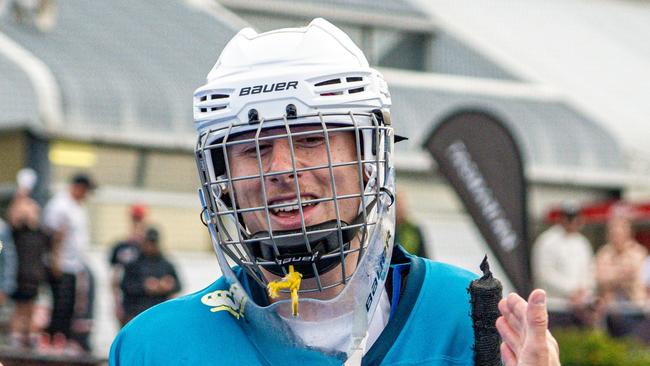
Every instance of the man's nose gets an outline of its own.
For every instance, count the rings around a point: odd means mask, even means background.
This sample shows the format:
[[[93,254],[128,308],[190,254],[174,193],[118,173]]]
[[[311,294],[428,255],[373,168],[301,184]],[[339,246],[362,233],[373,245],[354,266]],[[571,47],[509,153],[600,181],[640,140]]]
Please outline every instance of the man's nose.
[[[273,142],[272,149],[269,160],[268,167],[266,170],[267,173],[275,173],[286,172],[282,174],[275,174],[267,177],[267,180],[274,183],[277,183],[295,179],[295,173],[293,165],[294,160],[298,164],[294,153],[287,139],[278,139]],[[300,177],[301,173],[296,174]]]

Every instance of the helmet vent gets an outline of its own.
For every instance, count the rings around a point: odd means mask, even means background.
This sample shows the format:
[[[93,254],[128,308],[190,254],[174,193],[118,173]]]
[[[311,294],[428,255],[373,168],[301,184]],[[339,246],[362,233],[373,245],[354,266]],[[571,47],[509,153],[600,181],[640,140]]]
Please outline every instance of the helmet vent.
[[[365,85],[368,83],[363,83],[365,77],[361,76],[348,76],[337,78],[329,79],[315,83],[314,86],[321,90],[316,90],[316,93],[321,96],[338,96],[342,95],[360,93],[365,91]]]
[[[321,93],[320,96],[330,96],[341,95],[344,93],[340,91],[337,92],[333,92]]]
[[[337,84],[341,83],[341,80],[337,78],[338,79],[332,79],[324,81],[314,84],[316,87],[321,86]]]
[[[195,106],[200,113],[206,113],[218,111],[227,109],[229,106],[229,99],[231,95],[232,90],[224,89],[219,90],[210,90],[201,92],[201,94],[195,96]]]

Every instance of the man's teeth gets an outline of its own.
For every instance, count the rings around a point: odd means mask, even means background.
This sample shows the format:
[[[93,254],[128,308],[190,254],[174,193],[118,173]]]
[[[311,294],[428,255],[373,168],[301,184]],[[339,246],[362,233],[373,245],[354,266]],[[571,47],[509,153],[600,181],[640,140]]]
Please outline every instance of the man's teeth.
[[[274,205],[288,205],[282,207],[276,208],[272,208],[271,211],[275,214],[279,213],[280,212],[289,212],[294,211],[299,209],[298,201],[296,199],[292,200],[280,201],[274,203]],[[306,207],[315,205],[315,203],[304,203],[308,199],[303,198],[302,201],[302,207]]]

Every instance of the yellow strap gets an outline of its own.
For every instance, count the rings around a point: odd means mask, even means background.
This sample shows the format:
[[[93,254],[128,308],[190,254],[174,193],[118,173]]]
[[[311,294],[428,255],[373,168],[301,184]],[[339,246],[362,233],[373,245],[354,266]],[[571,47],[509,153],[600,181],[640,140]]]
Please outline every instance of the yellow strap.
[[[279,291],[282,289],[289,289],[291,293],[292,309],[292,315],[297,317],[298,313],[298,299],[299,301],[298,291],[300,287],[302,275],[301,273],[294,271],[293,265],[289,265],[289,271],[282,279],[275,281],[271,281],[267,286],[268,293],[271,298],[275,298],[279,297]]]

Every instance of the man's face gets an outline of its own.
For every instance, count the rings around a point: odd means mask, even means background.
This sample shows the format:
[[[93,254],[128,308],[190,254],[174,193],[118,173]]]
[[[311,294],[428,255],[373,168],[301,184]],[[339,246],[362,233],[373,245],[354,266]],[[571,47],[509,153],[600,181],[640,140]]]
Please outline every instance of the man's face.
[[[89,190],[88,186],[87,186],[83,184],[72,184],[70,188],[71,196],[78,202],[83,202],[86,198],[88,194]]]
[[[316,127],[293,127],[291,133],[314,132],[292,137],[295,165],[296,169],[312,167],[324,167],[319,169],[264,177],[263,181],[259,178],[260,173],[259,162],[264,174],[293,170],[291,147],[287,137],[259,141],[259,160],[255,142],[236,145],[229,147],[228,154],[232,178],[255,175],[259,177],[234,182],[234,190],[239,209],[286,203],[297,202],[296,179],[299,186],[299,194],[303,202],[318,199],[331,199],[336,191],[336,196],[357,195],[351,198],[339,198],[337,203],[340,219],[350,224],[357,216],[360,200],[358,196],[361,192],[358,164],[354,164],[328,169],[328,154],[326,140],[320,126]],[[357,162],[357,150],[354,132],[329,132],[331,164]],[[296,203],[293,207],[270,209],[270,217],[271,229],[275,231],[295,230],[301,228],[301,216]],[[336,204],[332,200],[302,206],[305,226],[310,226],[336,219]],[[251,233],[268,231],[268,222],[265,210],[260,210],[242,214],[244,222]],[[284,127],[260,132],[260,136],[271,136],[286,133]],[[239,136],[233,140],[251,139],[255,136],[254,132]],[[266,193],[266,203],[263,191],[265,187]],[[332,185],[332,175],[336,184]]]
[[[561,220],[562,225],[567,233],[575,233],[581,230],[582,227],[584,223],[584,219],[582,217],[578,216],[563,216]]]
[[[608,223],[607,227],[608,231],[607,235],[609,240],[617,249],[622,250],[627,246],[632,239],[632,235],[630,222],[623,218],[613,218]]]
[[[141,248],[142,252],[147,256],[155,256],[159,254],[160,253],[160,249],[158,243],[155,242],[150,240],[146,240],[142,243]]]

